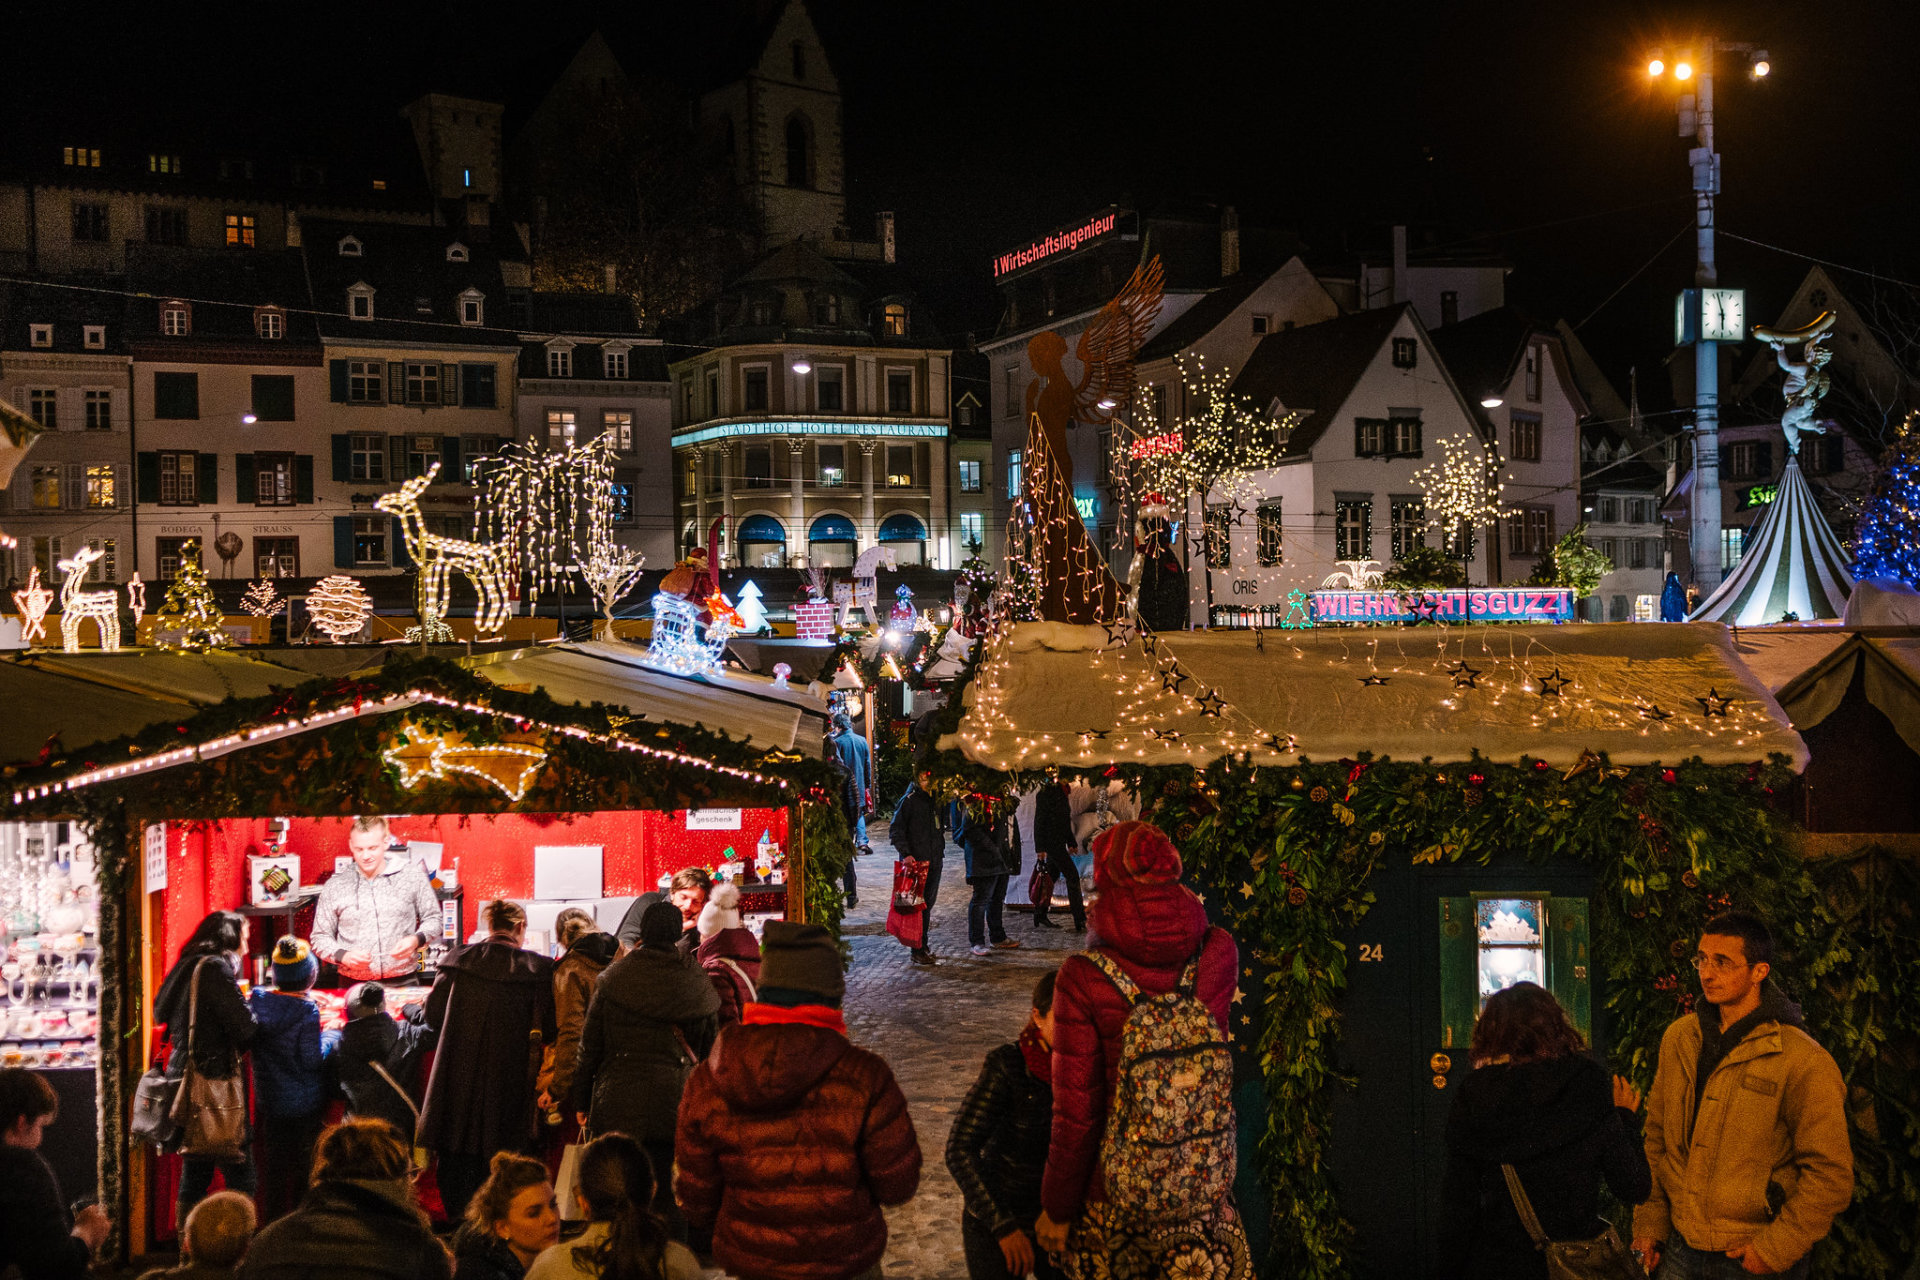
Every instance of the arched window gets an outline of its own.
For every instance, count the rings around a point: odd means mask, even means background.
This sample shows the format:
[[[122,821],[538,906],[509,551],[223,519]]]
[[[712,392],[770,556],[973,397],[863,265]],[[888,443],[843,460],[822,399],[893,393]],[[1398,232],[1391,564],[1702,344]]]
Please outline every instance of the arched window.
[[[786,127],[787,186],[811,189],[814,185],[814,159],[811,123],[803,113],[796,113],[788,119]]]

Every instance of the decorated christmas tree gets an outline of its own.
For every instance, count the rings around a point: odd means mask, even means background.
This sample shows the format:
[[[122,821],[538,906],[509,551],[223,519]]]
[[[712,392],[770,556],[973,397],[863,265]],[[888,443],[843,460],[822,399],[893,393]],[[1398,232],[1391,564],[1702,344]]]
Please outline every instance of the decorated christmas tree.
[[[1855,579],[1890,579],[1920,589],[1920,431],[1916,431],[1912,415],[1899,429],[1880,474],[1857,522],[1853,548],[1855,559],[1851,572]]]
[[[213,648],[229,647],[233,642],[223,626],[223,617],[204,572],[197,542],[188,541],[182,548],[180,568],[169,586],[161,608],[156,613],[155,642],[158,647],[200,652]]]

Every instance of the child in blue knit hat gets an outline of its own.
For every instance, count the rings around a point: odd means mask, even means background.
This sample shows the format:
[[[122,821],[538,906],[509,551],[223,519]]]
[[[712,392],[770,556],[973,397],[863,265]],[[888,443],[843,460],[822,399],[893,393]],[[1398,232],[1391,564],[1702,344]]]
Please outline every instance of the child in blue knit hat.
[[[290,936],[279,938],[271,956],[274,990],[255,988],[248,1002],[258,1029],[253,1043],[256,1111],[263,1140],[258,1204],[263,1224],[294,1209],[305,1192],[326,1105],[326,1079],[318,1008],[308,994],[318,975],[318,963],[305,940]]]

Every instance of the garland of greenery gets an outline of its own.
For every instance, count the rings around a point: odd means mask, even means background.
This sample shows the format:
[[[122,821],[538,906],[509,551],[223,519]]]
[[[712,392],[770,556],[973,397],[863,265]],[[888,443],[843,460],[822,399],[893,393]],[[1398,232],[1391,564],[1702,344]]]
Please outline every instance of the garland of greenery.
[[[1881,851],[1827,864],[1802,860],[1795,828],[1774,802],[1791,777],[1781,759],[1764,766],[1677,765],[1617,769],[1598,758],[1564,774],[1541,761],[1439,765],[1363,760],[1281,768],[1221,760],[1207,769],[1115,767],[1141,798],[1143,814],[1176,841],[1191,879],[1259,967],[1257,1049],[1268,1104],[1258,1163],[1271,1199],[1273,1242],[1269,1274],[1328,1280],[1346,1276],[1351,1230],[1341,1214],[1327,1158],[1333,1141],[1330,1099],[1349,958],[1341,938],[1372,906],[1371,872],[1390,858],[1421,862],[1555,859],[1591,867],[1601,888],[1590,905],[1594,954],[1602,959],[1612,1066],[1645,1088],[1651,1082],[1663,1029],[1695,1004],[1688,961],[1705,918],[1738,906],[1773,921],[1780,938],[1782,984],[1804,1005],[1809,1031],[1833,1054],[1852,1089],[1856,1200],[1815,1255],[1817,1276],[1888,1274],[1913,1253],[1920,1203],[1920,1002],[1897,997],[1920,987],[1920,874]],[[999,774],[948,751],[933,764],[950,789],[1024,791],[1041,777]],[[958,696],[941,723],[951,733],[961,717]]]

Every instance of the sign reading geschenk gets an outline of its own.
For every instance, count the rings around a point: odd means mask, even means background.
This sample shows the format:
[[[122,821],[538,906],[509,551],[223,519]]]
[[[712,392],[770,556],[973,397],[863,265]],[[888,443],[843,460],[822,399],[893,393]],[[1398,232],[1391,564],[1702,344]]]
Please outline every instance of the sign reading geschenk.
[[[1110,208],[1082,221],[1037,239],[1025,246],[999,255],[993,260],[993,272],[996,279],[1043,262],[1055,256],[1072,252],[1104,238],[1114,232],[1122,212],[1116,208]]]
[[[1563,588],[1497,588],[1397,592],[1385,591],[1321,591],[1311,594],[1314,622],[1322,624],[1339,623],[1478,622],[1569,622],[1574,616],[1573,591]]]

